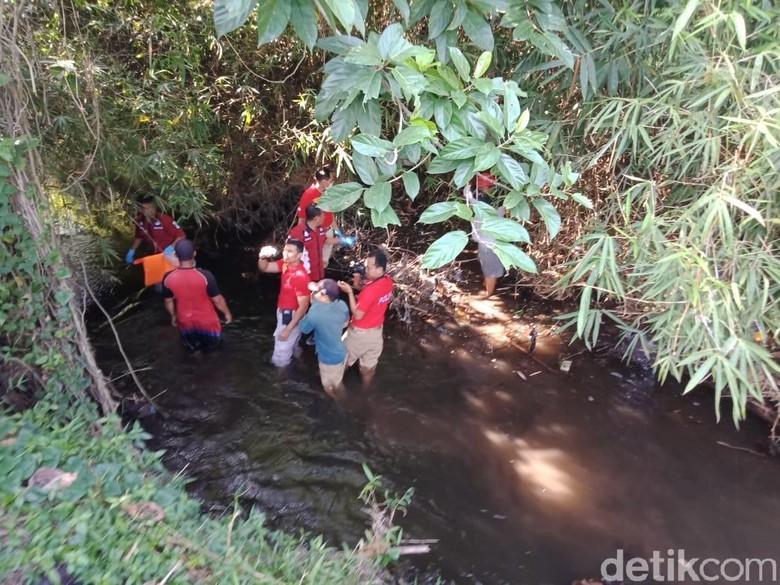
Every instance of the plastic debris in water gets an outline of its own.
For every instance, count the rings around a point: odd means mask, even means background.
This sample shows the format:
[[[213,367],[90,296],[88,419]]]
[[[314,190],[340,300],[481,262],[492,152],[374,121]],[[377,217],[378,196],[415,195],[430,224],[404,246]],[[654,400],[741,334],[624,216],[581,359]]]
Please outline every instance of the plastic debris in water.
[[[564,372],[565,373],[569,372],[570,368],[571,368],[572,362],[571,360],[563,360],[560,364],[560,371]]]

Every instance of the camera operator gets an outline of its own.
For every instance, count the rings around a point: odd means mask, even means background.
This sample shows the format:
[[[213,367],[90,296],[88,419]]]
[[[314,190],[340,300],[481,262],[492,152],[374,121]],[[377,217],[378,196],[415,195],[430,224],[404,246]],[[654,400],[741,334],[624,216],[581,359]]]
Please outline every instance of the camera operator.
[[[364,276],[357,269],[353,275],[353,286],[360,291],[356,298],[353,287],[343,281],[338,282],[339,289],[348,295],[349,306],[352,313],[352,318],[344,340],[347,350],[347,367],[352,366],[356,361],[360,361],[360,369],[364,385],[368,386],[374,377],[379,358],[383,349],[383,326],[388,305],[391,299],[394,286],[393,278],[387,272],[387,256],[381,249],[374,249],[368,256],[365,262]]]

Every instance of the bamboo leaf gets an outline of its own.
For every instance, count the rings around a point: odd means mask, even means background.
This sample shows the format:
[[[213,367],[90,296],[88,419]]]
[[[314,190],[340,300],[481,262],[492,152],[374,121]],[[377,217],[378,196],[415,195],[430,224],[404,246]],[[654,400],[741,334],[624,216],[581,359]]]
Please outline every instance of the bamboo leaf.
[[[676,21],[673,29],[672,38],[675,39],[685,28],[698,7],[700,0],[688,0],[688,1],[683,11]]]

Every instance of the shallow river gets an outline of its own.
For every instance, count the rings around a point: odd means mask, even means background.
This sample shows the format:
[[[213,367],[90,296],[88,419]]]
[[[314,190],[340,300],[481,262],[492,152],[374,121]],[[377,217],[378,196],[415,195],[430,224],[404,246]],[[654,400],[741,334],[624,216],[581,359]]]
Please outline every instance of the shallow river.
[[[234,494],[264,510],[272,525],[291,531],[305,529],[353,545],[367,526],[357,496],[365,482],[361,462],[385,477],[392,489],[416,488],[413,504],[401,522],[410,537],[439,539],[431,554],[411,560],[426,575],[439,574],[458,583],[567,584],[578,578],[599,576],[601,563],[623,548],[625,557],[651,558],[653,550],[684,549],[686,557],[778,558],[780,462],[745,450],[760,450],[768,431],[763,424],[748,420],[737,433],[727,411],[720,425],[715,423],[712,402],[705,392],[680,398],[677,386],[658,387],[647,373],[629,368],[612,356],[574,356],[571,373],[549,372],[510,348],[484,353],[465,349],[462,337],[442,333],[410,334],[399,324],[388,326],[385,350],[372,390],[362,391],[356,371],[346,375],[347,396],[337,404],[321,391],[312,347],[288,373],[270,367],[275,295],[272,277],[227,278],[232,269],[205,258],[201,265],[214,270],[237,321],[226,327],[224,348],[208,356],[186,356],[159,300],[150,294],[116,304],[136,303],[116,320],[124,349],[140,374],[140,378],[170,416],[147,419],[154,449],[166,449],[166,466],[196,478],[191,490],[215,510],[229,504]],[[101,364],[114,377],[127,372],[109,327],[94,327],[93,337]],[[560,349],[548,339],[540,338],[537,356],[554,367]],[[129,376],[117,382],[130,389]]]

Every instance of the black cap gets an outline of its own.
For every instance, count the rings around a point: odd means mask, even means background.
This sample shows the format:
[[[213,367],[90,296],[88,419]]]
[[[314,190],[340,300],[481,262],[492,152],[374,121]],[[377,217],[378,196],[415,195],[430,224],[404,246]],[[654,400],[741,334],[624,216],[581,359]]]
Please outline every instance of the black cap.
[[[182,239],[176,243],[174,247],[177,258],[181,261],[185,261],[192,260],[194,256],[195,250],[194,244],[188,239]]]

